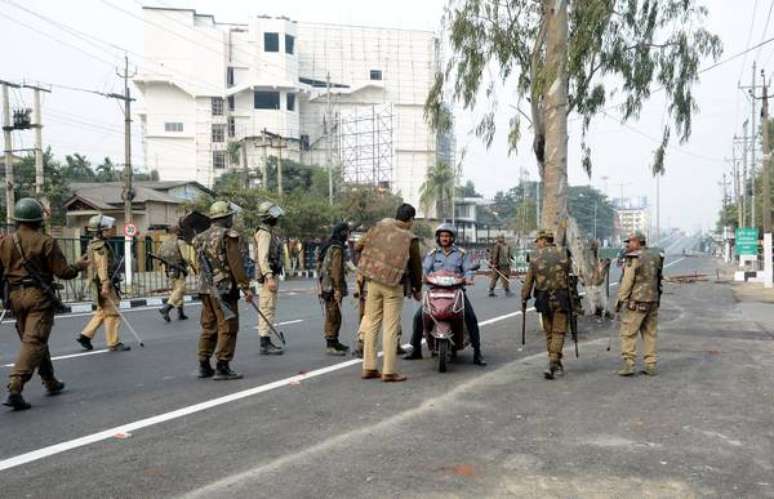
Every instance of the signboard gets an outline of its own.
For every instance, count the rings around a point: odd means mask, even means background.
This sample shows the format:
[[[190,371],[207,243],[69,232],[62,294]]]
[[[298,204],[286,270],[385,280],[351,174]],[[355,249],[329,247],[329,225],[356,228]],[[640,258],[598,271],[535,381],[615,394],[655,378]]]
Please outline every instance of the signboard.
[[[131,238],[136,236],[138,232],[137,229],[136,225],[132,223],[128,223],[130,224],[125,224],[124,229],[124,235]]]
[[[735,235],[735,250],[737,255],[751,255],[756,256],[758,253],[758,232],[757,228],[744,227],[742,228],[737,228]]]

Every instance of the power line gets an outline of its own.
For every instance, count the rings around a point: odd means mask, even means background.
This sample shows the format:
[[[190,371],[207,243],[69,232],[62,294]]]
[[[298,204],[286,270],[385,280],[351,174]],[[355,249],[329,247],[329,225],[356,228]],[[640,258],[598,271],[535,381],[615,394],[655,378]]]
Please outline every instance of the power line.
[[[748,31],[748,36],[746,44],[745,43],[746,50],[749,49],[752,38],[753,30],[755,23],[756,16],[758,3],[758,0],[755,0],[753,7],[750,24],[750,27]],[[741,81],[742,76],[746,62],[746,51],[745,53],[745,58],[742,64],[742,67],[739,75],[738,80]]]

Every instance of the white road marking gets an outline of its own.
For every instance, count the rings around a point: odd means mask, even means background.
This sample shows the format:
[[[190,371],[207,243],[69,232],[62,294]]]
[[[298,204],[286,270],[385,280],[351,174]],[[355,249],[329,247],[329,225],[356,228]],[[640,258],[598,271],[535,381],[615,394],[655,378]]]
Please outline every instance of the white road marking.
[[[112,438],[118,434],[125,434],[173,420],[256,395],[287,386],[297,384],[305,380],[331,373],[362,363],[362,359],[353,359],[319,369],[244,390],[165,413],[112,428],[89,435],[25,453],[0,461],[0,472],[45,458]],[[478,323],[483,326],[520,315],[521,311],[494,318]]]
[[[59,356],[53,357],[50,359],[53,361],[63,360],[67,359],[80,357],[93,355],[106,353],[110,350],[106,349],[99,349],[101,350],[96,350],[79,353]],[[5,364],[0,367],[12,367],[15,365],[12,363],[8,364]]]

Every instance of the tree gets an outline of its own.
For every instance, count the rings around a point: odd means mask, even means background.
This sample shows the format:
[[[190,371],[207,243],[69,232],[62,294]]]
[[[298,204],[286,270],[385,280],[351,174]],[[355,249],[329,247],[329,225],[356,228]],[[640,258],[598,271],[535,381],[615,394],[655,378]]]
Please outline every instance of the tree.
[[[87,182],[91,182],[95,181],[96,176],[91,167],[91,164],[86,157],[78,153],[74,153],[73,155],[67,155],[65,158],[66,164],[64,170],[64,177],[70,181]]]
[[[582,249],[568,210],[567,171],[567,116],[576,112],[582,120],[582,166],[590,174],[592,166],[590,149],[584,140],[593,116],[604,112],[610,96],[621,95],[622,121],[637,117],[645,101],[658,89],[666,94],[668,117],[660,146],[656,149],[652,166],[653,174],[663,172],[665,153],[674,127],[683,143],[690,137],[693,113],[698,109],[691,89],[698,80],[700,61],[708,57],[717,59],[721,52],[720,39],[702,27],[708,11],[695,0],[587,0],[575,2],[568,8],[568,0],[451,0],[446,14],[451,52],[445,70],[438,74],[425,105],[425,111],[430,124],[438,128],[449,127],[450,120],[443,110],[448,81],[452,99],[461,102],[468,111],[474,108],[486,69],[490,64],[499,67],[499,80],[521,100],[530,102],[530,121],[533,132],[533,150],[544,186],[542,223],[555,231],[561,244],[567,236],[577,256]],[[474,131],[490,146],[494,137],[497,102],[493,80],[485,91],[491,106]],[[523,111],[519,108],[511,118],[508,136],[510,152],[515,151],[520,137]]]
[[[569,190],[569,202],[570,210],[577,223],[580,230],[586,237],[598,240],[612,240],[614,228],[615,209],[604,194],[591,186],[571,186]]]
[[[116,170],[115,166],[112,162],[109,157],[105,157],[102,163],[96,167],[96,176],[95,180],[100,183],[105,182],[111,182],[120,180],[120,174]]]
[[[452,167],[448,164],[444,162],[439,162],[427,170],[425,182],[420,186],[420,203],[422,208],[425,212],[429,212],[431,208],[435,208],[436,217],[439,219],[450,218],[451,202],[455,185],[456,176]]]
[[[457,195],[460,197],[475,197],[480,198],[484,196],[477,192],[474,183],[469,179],[464,185],[457,188]]]
[[[394,217],[398,207],[402,202],[401,197],[386,190],[376,189],[365,186],[352,185],[345,188],[339,195],[338,202],[341,211],[353,229],[362,231],[372,226],[378,221],[388,217]]]
[[[64,169],[60,163],[53,158],[53,154],[49,146],[43,154],[44,179],[43,196],[37,196],[35,189],[35,157],[31,153],[22,158],[21,162],[15,166],[15,196],[17,200],[23,197],[45,198],[50,210],[49,220],[50,225],[66,225],[66,214],[63,203],[70,197],[72,193],[68,186],[69,182],[64,175]]]

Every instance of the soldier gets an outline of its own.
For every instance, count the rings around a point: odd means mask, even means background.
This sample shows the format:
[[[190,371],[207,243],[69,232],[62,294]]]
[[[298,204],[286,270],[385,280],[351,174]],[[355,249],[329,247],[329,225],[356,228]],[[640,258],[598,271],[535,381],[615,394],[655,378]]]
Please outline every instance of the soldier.
[[[418,238],[410,231],[416,212],[410,204],[402,204],[397,211],[395,219],[383,219],[368,231],[362,243],[362,252],[358,264],[358,270],[365,278],[368,291],[366,302],[363,330],[364,334],[364,355],[362,379],[380,378],[385,382],[401,382],[407,380],[406,376],[396,373],[396,366],[398,333],[404,296],[410,289],[410,294],[419,302],[421,289],[421,264]],[[376,340],[383,322],[384,323],[383,338],[383,370],[380,374],[377,368]]]
[[[638,231],[629,236],[625,242],[627,244],[624,271],[615,307],[617,313],[625,306],[620,327],[621,347],[624,364],[616,373],[621,376],[631,376],[635,374],[636,349],[637,334],[641,334],[643,341],[644,374],[656,375],[656,339],[658,312],[662,290],[663,255],[657,249],[647,248],[645,235]]]
[[[93,346],[91,342],[98,328],[104,323],[105,327],[106,341],[109,351],[114,352],[130,351],[130,347],[120,342],[119,336],[120,316],[117,308],[120,300],[116,284],[117,273],[119,269],[112,249],[108,240],[114,233],[115,218],[99,214],[91,217],[88,223],[88,230],[94,234],[94,239],[89,243],[88,250],[89,259],[91,263],[90,275],[96,302],[97,309],[89,323],[85,327],[76,341],[86,350],[92,350]]]
[[[318,259],[318,268],[320,288],[320,298],[324,301],[325,313],[324,333],[326,341],[326,352],[330,355],[345,355],[350,347],[339,343],[339,334],[342,322],[341,309],[342,300],[347,294],[346,269],[346,245],[349,235],[349,227],[347,223],[342,222],[335,225],[330,240],[322,246]]]
[[[54,276],[63,279],[72,279],[89,266],[86,255],[77,264],[69,265],[55,240],[42,232],[43,208],[39,202],[31,198],[22,198],[15,204],[14,214],[16,233],[0,240],[0,266],[9,290],[8,301],[3,304],[12,310],[16,319],[16,327],[21,346],[9,377],[8,396],[4,404],[16,410],[26,410],[32,406],[22,397],[23,385],[30,380],[36,368],[49,395],[57,395],[65,389],[65,384],[56,378],[48,347],[48,340],[52,329],[55,311],[52,290]]]
[[[225,201],[217,201],[210,207],[209,216],[212,222],[210,228],[198,234],[193,241],[199,264],[200,295],[202,304],[201,321],[202,330],[198,345],[199,367],[199,378],[203,379],[212,377],[216,380],[228,380],[241,379],[243,375],[230,369],[230,363],[234,356],[238,331],[238,302],[240,289],[244,295],[245,301],[252,303],[253,297],[244,268],[243,253],[243,242],[240,234],[232,229],[233,213]],[[217,359],[215,371],[211,366],[210,360],[214,352]]]
[[[497,236],[496,241],[490,253],[490,266],[492,270],[488,296],[492,297],[496,296],[495,291],[498,280],[502,281],[506,296],[512,296],[510,289],[510,279],[512,251],[510,247],[506,242],[502,234]]]
[[[269,201],[264,201],[259,207],[258,212],[261,222],[254,236],[255,248],[256,279],[262,285],[259,294],[259,308],[266,320],[260,318],[257,327],[260,339],[260,355],[281,355],[283,351],[282,347],[271,342],[269,325],[266,321],[274,321],[277,303],[278,285],[278,278],[282,270],[282,244],[280,239],[275,233],[275,229],[280,217],[284,216],[284,211],[277,205]]]
[[[554,379],[555,374],[564,374],[564,368],[561,361],[565,335],[567,330],[571,308],[568,278],[571,271],[571,262],[567,249],[554,246],[554,237],[552,231],[540,231],[536,240],[537,250],[531,255],[528,272],[523,286],[521,296],[524,309],[534,289],[535,309],[541,314],[541,320],[546,337],[546,345],[549,358],[549,364],[543,375],[547,379]]]
[[[189,265],[193,267],[191,255],[191,247],[180,235],[179,226],[174,226],[169,229],[170,237],[162,243],[159,249],[159,255],[165,265],[165,269],[169,282],[171,293],[165,305],[159,311],[165,321],[170,322],[170,311],[175,307],[178,312],[178,320],[184,320],[188,319],[183,309],[186,286],[186,278],[188,274]]]

